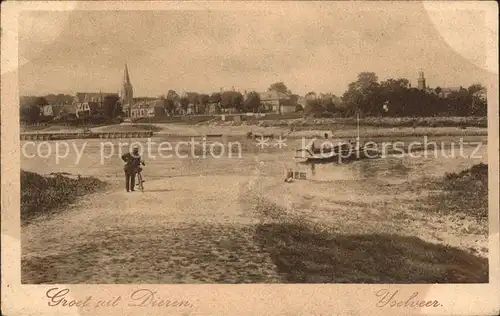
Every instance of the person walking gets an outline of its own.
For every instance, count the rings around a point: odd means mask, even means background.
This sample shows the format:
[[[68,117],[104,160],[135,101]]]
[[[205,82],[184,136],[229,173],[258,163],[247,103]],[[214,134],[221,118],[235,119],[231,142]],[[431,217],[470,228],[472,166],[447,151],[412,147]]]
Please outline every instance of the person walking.
[[[135,177],[138,172],[142,171],[141,165],[145,166],[144,162],[141,158],[138,147],[134,147],[132,153],[128,153],[124,154],[121,158],[125,163],[124,170],[126,183],[125,187],[127,192],[131,192],[135,191]]]

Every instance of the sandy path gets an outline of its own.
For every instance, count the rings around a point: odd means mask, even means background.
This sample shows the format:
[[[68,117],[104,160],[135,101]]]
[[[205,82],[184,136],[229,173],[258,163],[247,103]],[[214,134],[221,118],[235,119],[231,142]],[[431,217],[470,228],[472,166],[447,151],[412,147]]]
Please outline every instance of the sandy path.
[[[230,283],[279,281],[274,265],[271,260],[254,240],[254,228],[257,221],[241,201],[241,191],[251,179],[238,176],[218,176],[214,177],[188,177],[171,180],[158,180],[146,182],[146,192],[125,193],[123,188],[116,187],[108,192],[88,196],[66,211],[51,218],[40,219],[23,228],[22,236],[23,248],[23,283],[184,283],[209,282]]]

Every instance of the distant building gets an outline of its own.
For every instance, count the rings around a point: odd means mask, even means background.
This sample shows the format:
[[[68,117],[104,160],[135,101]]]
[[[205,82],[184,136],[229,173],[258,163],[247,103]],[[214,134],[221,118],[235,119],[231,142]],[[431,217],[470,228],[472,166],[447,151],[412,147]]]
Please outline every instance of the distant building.
[[[55,115],[54,114],[54,119],[58,119],[73,120],[78,118],[76,106],[73,104],[69,105],[57,105],[52,107]]]
[[[79,92],[75,94],[73,105],[76,111],[75,113],[77,117],[87,117],[96,115],[100,114],[104,111],[103,106],[105,98],[109,96],[112,96],[118,99],[119,97],[117,93],[88,92]]]
[[[132,105],[130,109],[130,118],[135,119],[144,118],[161,117],[166,116],[165,105],[165,99],[152,99],[147,100],[139,101]]]
[[[259,93],[261,104],[265,112],[273,112],[279,114],[283,114],[288,113],[295,112],[296,105],[291,103],[290,97],[286,94],[276,91],[270,91],[266,92]]]
[[[447,98],[453,93],[459,92],[464,88],[460,87],[443,87],[445,88],[441,88],[440,92],[438,93],[439,97],[443,98]]]
[[[420,71],[419,74],[418,82],[417,84],[417,88],[422,91],[426,90],[427,86],[426,85],[426,80],[424,76],[424,72],[422,71]]]
[[[58,116],[62,109],[63,109],[63,105],[50,105],[50,104],[41,107],[41,115],[45,117],[54,117]]]
[[[462,87],[463,86],[457,87],[446,87],[433,89],[426,85],[426,79],[424,76],[424,72],[420,70],[419,75],[417,87],[418,89],[427,93],[437,95],[441,98],[448,98],[451,94],[467,90]],[[438,91],[435,90],[437,89]]]

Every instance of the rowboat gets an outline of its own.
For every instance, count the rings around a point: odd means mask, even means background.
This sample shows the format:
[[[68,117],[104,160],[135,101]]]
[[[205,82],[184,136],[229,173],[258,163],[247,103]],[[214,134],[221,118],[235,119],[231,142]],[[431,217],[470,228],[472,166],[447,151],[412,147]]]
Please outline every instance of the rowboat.
[[[379,156],[379,154],[376,148],[366,146],[362,146],[357,142],[340,140],[333,142],[329,140],[317,140],[312,142],[310,146],[304,147],[297,150],[296,149],[295,160],[301,162],[307,162],[324,163],[336,161],[340,162],[358,159],[375,158]]]

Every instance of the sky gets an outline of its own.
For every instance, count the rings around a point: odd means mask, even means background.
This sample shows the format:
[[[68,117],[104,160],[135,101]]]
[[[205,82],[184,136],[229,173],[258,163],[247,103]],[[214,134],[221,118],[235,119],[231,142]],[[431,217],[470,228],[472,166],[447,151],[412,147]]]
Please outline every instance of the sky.
[[[415,86],[419,71],[423,69],[429,87],[466,86],[485,80],[489,75],[487,50],[490,30],[486,28],[484,11],[448,9],[435,11],[420,3],[397,3],[332,2],[314,3],[293,2],[289,3],[268,3],[241,10],[205,10],[123,11],[79,11],[78,6],[73,11],[38,11],[22,12],[19,19],[19,86],[21,95],[42,95],[51,93],[102,92],[118,92],[122,81],[125,62],[128,66],[135,96],[158,96],[172,89],[180,93],[187,91],[209,93],[232,88],[241,91],[265,91],[272,83],[282,81],[294,93],[303,95],[309,91],[342,94],[361,71],[374,71],[380,79],[405,77]]]

